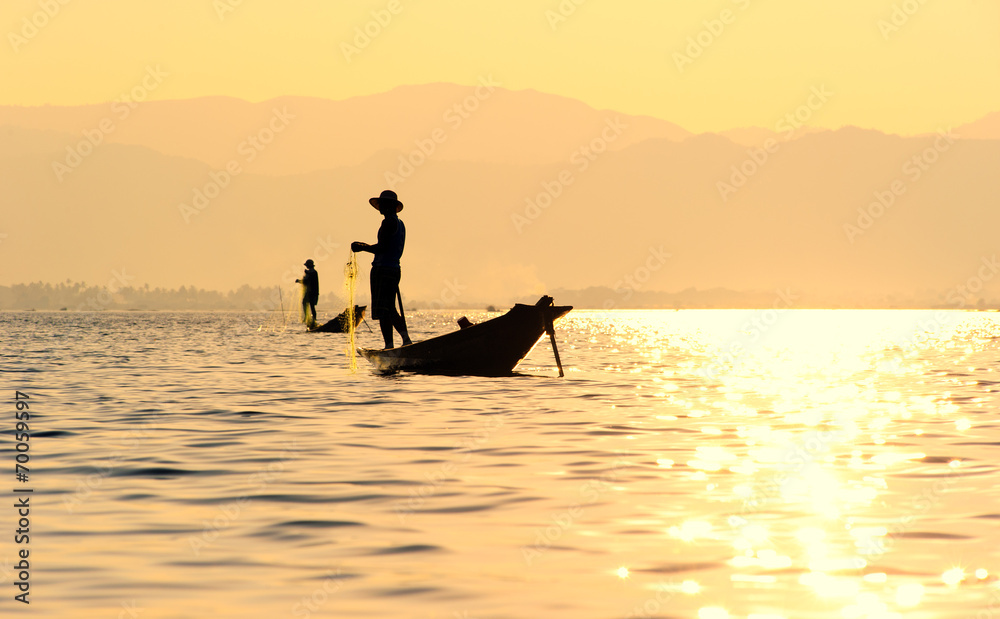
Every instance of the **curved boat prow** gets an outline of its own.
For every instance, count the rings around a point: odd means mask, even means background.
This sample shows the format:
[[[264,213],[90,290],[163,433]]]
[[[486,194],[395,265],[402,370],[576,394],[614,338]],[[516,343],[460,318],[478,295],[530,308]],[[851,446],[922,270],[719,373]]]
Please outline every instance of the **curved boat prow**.
[[[555,306],[551,297],[544,296],[534,305],[517,304],[501,316],[439,336],[397,348],[385,349],[358,349],[358,353],[365,357],[377,370],[400,370],[434,374],[497,376],[510,375],[516,366],[532,349],[544,334],[549,333],[554,343],[553,322],[571,311],[572,306]],[[561,363],[556,350],[558,364],[562,376]]]

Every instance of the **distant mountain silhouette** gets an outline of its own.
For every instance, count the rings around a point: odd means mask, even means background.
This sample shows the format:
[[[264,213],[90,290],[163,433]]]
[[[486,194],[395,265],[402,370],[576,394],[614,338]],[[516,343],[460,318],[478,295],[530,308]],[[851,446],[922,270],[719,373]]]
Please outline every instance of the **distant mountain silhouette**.
[[[227,97],[145,102],[130,111],[122,104],[63,107],[50,106],[32,107],[0,106],[0,125],[71,133],[75,142],[85,138],[81,132],[97,130],[103,120],[113,123],[113,130],[105,135],[108,143],[144,146],[165,154],[197,159],[219,169],[234,158],[244,158],[238,150],[250,148],[249,138],[269,139],[267,132],[277,111],[289,116],[286,126],[247,168],[258,173],[284,175],[357,164],[384,150],[419,153],[440,160],[462,160],[507,163],[550,163],[568,158],[574,151],[600,138],[608,118],[619,118],[626,127],[619,138],[606,144],[613,151],[650,138],[685,139],[690,133],[669,122],[649,117],[598,111],[574,99],[527,90],[513,91],[494,86],[467,87],[450,84],[434,84],[419,86],[401,86],[389,92],[337,101],[305,97],[283,97],[255,104]]]
[[[556,289],[581,290],[600,286],[613,292],[600,302],[624,308],[658,301],[696,304],[759,298],[770,291],[791,290],[807,304],[965,306],[1000,297],[1000,278],[989,265],[998,252],[1000,140],[897,136],[855,128],[805,133],[787,142],[738,142],[716,134],[688,136],[668,123],[596,111],[574,102],[537,93],[497,91],[482,108],[397,184],[408,232],[403,279],[403,294],[433,307],[506,302]],[[284,103],[249,104],[219,98],[143,106],[60,179],[52,164],[65,162],[68,146],[85,138],[63,120],[48,127],[47,113],[65,119],[67,110],[31,108],[18,113],[29,127],[11,126],[11,107],[0,112],[0,193],[3,203],[0,244],[0,285],[70,279],[98,285],[124,270],[133,285],[231,290],[240,286],[284,286],[300,275],[304,258],[316,259],[323,293],[338,291],[351,240],[373,241],[379,218],[366,200],[386,187],[386,172],[396,170],[416,136],[430,135],[444,103],[476,89],[432,84],[433,101],[416,96],[422,87],[399,88],[392,97],[413,103],[414,115],[394,116],[388,111],[408,107],[381,96],[345,102],[299,101],[301,119],[322,119],[330,106],[339,108],[337,123],[371,123],[373,138],[364,153],[330,154],[320,170],[314,120],[288,126],[304,133],[258,152],[252,162],[234,148],[243,134]],[[598,152],[578,150],[610,129],[615,120],[632,124]],[[555,111],[529,112],[540,100],[564,110],[560,122],[546,128]],[[115,143],[109,137],[160,140],[159,147]],[[687,297],[657,297],[650,292],[695,290]],[[497,103],[497,119],[486,115],[486,104]],[[192,114],[183,128],[177,108]],[[239,173],[224,172],[229,162],[236,163]],[[391,128],[375,128],[381,117]],[[332,166],[339,157],[353,162]]]
[[[993,112],[980,120],[960,126],[955,129],[955,133],[966,139],[1000,139],[1000,112]]]

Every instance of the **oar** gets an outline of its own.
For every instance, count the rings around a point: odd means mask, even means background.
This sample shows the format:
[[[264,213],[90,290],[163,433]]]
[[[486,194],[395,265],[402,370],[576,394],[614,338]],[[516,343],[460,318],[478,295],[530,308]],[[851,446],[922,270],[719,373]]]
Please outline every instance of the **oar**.
[[[554,326],[552,316],[551,305],[543,309],[545,324],[545,329],[549,336],[555,358],[559,371],[559,377],[564,377],[564,373],[557,346],[555,336]]]

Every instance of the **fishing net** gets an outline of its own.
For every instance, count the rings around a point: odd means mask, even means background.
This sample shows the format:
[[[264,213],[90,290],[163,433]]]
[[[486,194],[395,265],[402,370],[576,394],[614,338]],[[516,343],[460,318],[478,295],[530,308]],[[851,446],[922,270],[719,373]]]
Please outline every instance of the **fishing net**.
[[[346,312],[346,327],[348,335],[347,342],[347,353],[349,369],[351,373],[357,373],[357,357],[355,339],[355,329],[356,325],[355,308],[355,295],[357,286],[358,270],[357,262],[355,253],[351,252],[349,260],[345,267],[345,288],[348,299],[348,306]]]
[[[311,307],[307,300],[308,290],[306,285],[303,280],[299,287],[299,293],[297,296],[300,309],[300,319],[310,331],[317,327],[317,323],[316,319],[312,314]]]
[[[308,322],[308,313],[304,301],[306,293],[306,286],[304,282],[300,282],[296,297],[297,298],[300,310],[300,321],[306,325]]]
[[[258,321],[256,313],[248,315],[246,319],[247,326],[254,328],[257,332],[282,333],[287,330],[290,311],[294,313],[294,308],[290,308],[290,303],[285,303],[285,298],[294,299],[297,295],[296,291],[286,287],[283,291],[282,286],[277,286],[274,294],[262,299],[255,304],[256,309],[263,312],[262,318]],[[300,288],[296,284],[296,289]]]

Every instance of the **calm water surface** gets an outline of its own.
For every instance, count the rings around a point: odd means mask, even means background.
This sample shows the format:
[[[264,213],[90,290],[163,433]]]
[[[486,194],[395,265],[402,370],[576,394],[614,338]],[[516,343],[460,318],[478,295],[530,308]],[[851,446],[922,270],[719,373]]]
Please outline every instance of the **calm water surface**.
[[[782,312],[720,311],[574,312],[556,325],[567,376],[558,380],[548,342],[540,343],[512,378],[375,376],[365,363],[351,374],[343,334],[308,334],[275,316],[256,313],[0,313],[0,351],[7,437],[14,428],[14,390],[29,394],[31,407],[30,484],[15,483],[13,440],[3,442],[9,488],[31,485],[31,608],[13,602],[15,509],[3,512],[1,612],[44,617],[328,617],[445,619],[666,617],[707,619],[1000,617],[1000,425],[1000,313],[794,310]],[[409,318],[417,338],[450,330],[457,313],[424,311]],[[374,346],[379,338],[363,329],[359,345]]]

